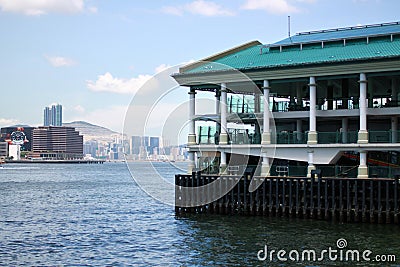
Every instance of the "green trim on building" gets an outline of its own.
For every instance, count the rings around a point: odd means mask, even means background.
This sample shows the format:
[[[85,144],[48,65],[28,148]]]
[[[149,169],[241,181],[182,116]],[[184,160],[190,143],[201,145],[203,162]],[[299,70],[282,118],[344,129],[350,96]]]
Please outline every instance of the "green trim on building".
[[[291,37],[269,45],[264,45],[257,41],[252,41],[185,66],[181,68],[178,73],[172,76],[181,80],[184,76],[217,74],[223,72],[233,72],[237,70],[244,72],[250,72],[262,70],[269,71],[280,69],[311,68],[318,66],[350,64],[358,63],[362,64],[366,62],[395,61],[400,59],[400,23],[398,22],[360,26],[301,33]]]
[[[347,62],[384,59],[400,57],[400,39],[390,40],[380,40],[372,40],[367,44],[365,40],[357,42],[353,42],[345,45],[336,43],[332,44],[328,44],[323,47],[314,45],[299,47],[293,47],[287,48],[281,52],[268,49],[263,49],[259,44],[228,55],[214,61],[203,64],[181,74],[203,73],[208,72],[225,71],[234,69],[241,70],[246,70],[262,68],[269,68],[292,67],[305,65]]]

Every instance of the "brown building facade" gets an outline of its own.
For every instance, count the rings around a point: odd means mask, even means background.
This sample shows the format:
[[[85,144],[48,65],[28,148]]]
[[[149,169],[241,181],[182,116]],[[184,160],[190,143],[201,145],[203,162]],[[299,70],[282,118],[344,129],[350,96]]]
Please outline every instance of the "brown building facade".
[[[43,126],[33,129],[33,143],[31,157],[34,158],[51,159],[58,160],[79,159],[83,158],[83,136],[77,131],[72,127]]]

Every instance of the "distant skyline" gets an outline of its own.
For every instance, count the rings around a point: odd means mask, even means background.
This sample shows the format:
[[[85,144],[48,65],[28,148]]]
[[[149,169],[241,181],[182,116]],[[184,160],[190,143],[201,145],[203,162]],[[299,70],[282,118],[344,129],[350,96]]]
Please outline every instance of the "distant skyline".
[[[61,103],[63,107],[63,121],[68,122],[80,120],[107,127],[121,133],[126,109],[138,88],[155,73],[184,62],[201,59],[252,40],[258,40],[263,43],[272,43],[288,37],[287,15],[291,15],[291,34],[298,32],[387,22],[400,21],[398,13],[400,2],[395,0],[272,0],[206,1],[202,0],[186,1],[111,1],[89,0],[0,0],[0,31],[2,42],[0,53],[0,68],[1,72],[0,87],[1,96],[0,113],[0,127],[18,124],[41,125],[43,121],[43,108],[51,103]],[[187,98],[187,91],[183,91],[181,96]]]

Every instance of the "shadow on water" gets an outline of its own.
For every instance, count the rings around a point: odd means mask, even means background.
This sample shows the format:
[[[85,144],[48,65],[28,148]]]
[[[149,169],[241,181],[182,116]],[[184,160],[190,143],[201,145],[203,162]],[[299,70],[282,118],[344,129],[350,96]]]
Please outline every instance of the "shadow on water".
[[[394,225],[346,224],[329,223],[324,221],[316,221],[295,219],[259,217],[222,216],[218,215],[206,215],[192,215],[176,218],[180,223],[179,233],[188,247],[188,258],[184,260],[184,264],[200,266],[336,266],[399,266],[400,254],[400,229]],[[276,251],[271,262],[269,257],[264,261],[260,261],[257,256],[259,250],[265,249],[266,244],[268,253],[272,250],[284,250],[288,253],[292,250],[300,251],[300,261],[291,261],[286,253],[287,262],[277,260]],[[321,256],[321,251],[330,247],[338,252],[331,255],[339,258],[332,262],[326,253],[322,261],[301,261],[301,252],[305,250],[315,250],[317,259]],[[342,249],[344,256],[347,250],[360,250],[360,261],[346,261],[345,255],[340,262],[340,250],[337,246],[338,239],[345,239],[348,245]],[[392,263],[372,262],[374,256],[392,254],[396,256],[396,262]],[[362,252],[366,250],[372,250],[371,262],[367,262],[362,259]]]

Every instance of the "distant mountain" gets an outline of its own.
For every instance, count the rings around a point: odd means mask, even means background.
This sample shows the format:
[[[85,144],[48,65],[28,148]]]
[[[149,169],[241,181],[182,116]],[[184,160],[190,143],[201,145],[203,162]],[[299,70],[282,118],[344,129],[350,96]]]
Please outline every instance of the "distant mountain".
[[[116,136],[120,136],[121,134],[104,127],[92,124],[87,122],[81,121],[75,121],[73,122],[67,123],[63,123],[63,126],[74,127],[76,130],[80,132],[80,134],[84,136],[84,141],[97,140],[95,141],[106,142],[112,142]]]

